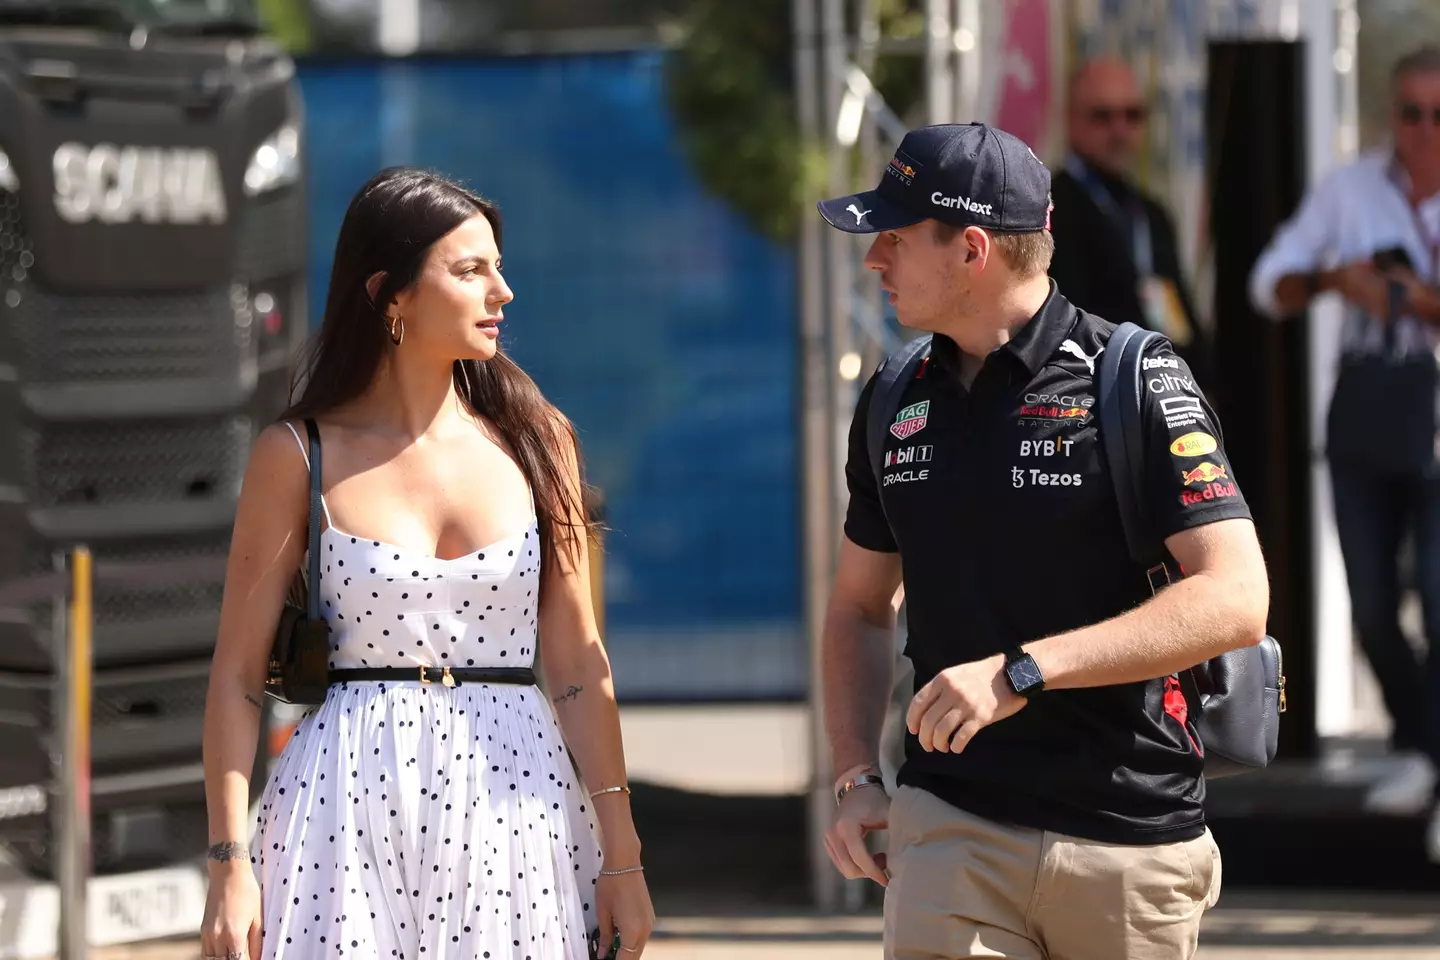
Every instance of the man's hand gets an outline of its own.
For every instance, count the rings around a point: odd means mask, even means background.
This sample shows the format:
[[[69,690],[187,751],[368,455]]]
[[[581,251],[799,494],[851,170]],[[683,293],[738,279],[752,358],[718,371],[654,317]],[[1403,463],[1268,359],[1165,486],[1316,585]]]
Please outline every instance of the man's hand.
[[[1410,270],[1402,268],[1386,273],[1386,276],[1401,284],[1405,291],[1404,312],[1432,324],[1440,323],[1440,290],[1422,280]]]
[[[1014,692],[1004,674],[1005,657],[997,655],[984,660],[954,666],[941,672],[914,695],[906,715],[907,729],[918,737],[920,746],[927,751],[960,753],[980,729],[1013,715],[1025,706],[1026,700]]]
[[[872,831],[887,828],[890,799],[883,788],[877,784],[869,784],[851,789],[839,803],[830,827],[825,836],[827,851],[837,868],[847,879],[870,878],[882,886],[887,886],[889,877],[885,870],[885,853],[872,856],[865,844],[865,836]]]
[[[1376,270],[1369,259],[1353,262],[1327,272],[1324,278],[1324,287],[1334,290],[1371,317],[1384,318],[1389,315],[1389,300],[1385,275]]]

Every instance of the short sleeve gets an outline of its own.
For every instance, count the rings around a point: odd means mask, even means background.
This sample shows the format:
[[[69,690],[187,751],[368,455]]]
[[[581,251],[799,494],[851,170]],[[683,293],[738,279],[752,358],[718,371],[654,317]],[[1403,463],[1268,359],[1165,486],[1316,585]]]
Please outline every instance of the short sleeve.
[[[1148,344],[1142,359],[1144,393],[1142,421],[1145,427],[1146,487],[1147,512],[1156,534],[1162,539],[1181,531],[1225,519],[1251,517],[1224,447],[1220,424],[1184,360],[1176,356],[1168,340],[1157,339]]]
[[[898,548],[881,504],[879,491],[868,449],[867,424],[870,401],[877,379],[873,376],[861,391],[850,427],[845,472],[849,500],[844,527],[845,536],[858,546],[871,551],[892,553],[897,552]]]

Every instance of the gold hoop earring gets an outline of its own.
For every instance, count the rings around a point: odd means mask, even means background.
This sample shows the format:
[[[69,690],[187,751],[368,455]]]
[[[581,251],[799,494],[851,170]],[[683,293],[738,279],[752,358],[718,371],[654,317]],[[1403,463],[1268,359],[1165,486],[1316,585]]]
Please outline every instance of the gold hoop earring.
[[[403,316],[397,316],[390,319],[389,328],[390,337],[393,344],[397,346],[403,342],[404,331]]]

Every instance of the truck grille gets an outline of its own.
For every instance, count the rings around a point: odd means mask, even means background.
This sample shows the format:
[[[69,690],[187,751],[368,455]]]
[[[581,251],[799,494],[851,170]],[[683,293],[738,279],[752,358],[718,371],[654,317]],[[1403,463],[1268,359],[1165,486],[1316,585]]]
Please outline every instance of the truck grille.
[[[237,275],[251,284],[294,273],[304,266],[306,237],[303,230],[296,228],[304,223],[301,208],[302,193],[292,188],[275,197],[250,204],[246,210],[239,236],[237,256]]]
[[[0,191],[0,309],[7,317],[18,352],[21,381],[38,384],[73,381],[100,382],[168,380],[232,375],[249,351],[248,290],[242,285],[197,293],[130,295],[55,295],[28,281],[34,257],[16,193]]]
[[[166,502],[236,495],[248,454],[252,428],[249,418],[224,416],[181,420],[110,423],[55,423],[42,432],[27,431],[20,446],[27,480],[37,507],[85,503],[127,503]]]

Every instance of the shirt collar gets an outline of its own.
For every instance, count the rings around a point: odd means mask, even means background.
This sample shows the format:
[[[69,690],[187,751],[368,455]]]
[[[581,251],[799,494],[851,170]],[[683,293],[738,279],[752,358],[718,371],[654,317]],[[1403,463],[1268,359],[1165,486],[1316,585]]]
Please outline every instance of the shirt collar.
[[[996,353],[1007,354],[1019,361],[1031,377],[1037,374],[1058,350],[1062,342],[1071,334],[1078,318],[1077,309],[1060,293],[1053,279],[1049,281],[1050,293],[1035,315],[1021,327],[1007,343],[997,349]],[[954,340],[937,333],[932,340],[931,356],[935,364],[949,376],[959,376],[961,352]]]

